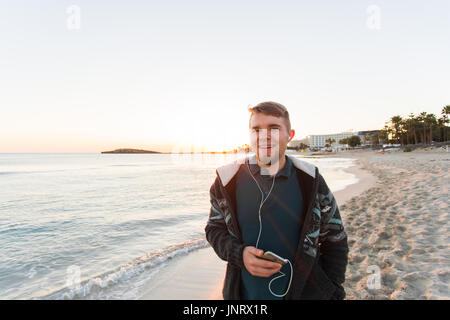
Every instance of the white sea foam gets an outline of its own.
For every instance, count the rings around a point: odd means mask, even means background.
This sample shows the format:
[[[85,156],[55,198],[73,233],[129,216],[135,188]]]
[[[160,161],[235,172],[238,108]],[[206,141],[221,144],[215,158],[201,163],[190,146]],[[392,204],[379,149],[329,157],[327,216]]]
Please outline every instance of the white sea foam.
[[[33,299],[89,299],[108,298],[106,299],[121,298],[126,294],[123,287],[136,290],[136,286],[138,286],[140,281],[139,276],[143,276],[149,281],[167,263],[172,259],[181,256],[186,255],[193,251],[203,248],[205,248],[209,245],[205,239],[196,239],[177,244],[146,254],[125,265],[121,266],[117,269],[113,270],[90,279],[86,279],[77,284],[72,284],[44,296],[36,297]],[[120,290],[114,289],[114,286],[120,286]]]

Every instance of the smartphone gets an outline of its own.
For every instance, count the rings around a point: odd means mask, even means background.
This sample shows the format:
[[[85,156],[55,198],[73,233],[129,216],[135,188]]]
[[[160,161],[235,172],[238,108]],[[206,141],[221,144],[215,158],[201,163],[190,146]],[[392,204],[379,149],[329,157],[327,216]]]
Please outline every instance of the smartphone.
[[[262,257],[260,257],[260,258],[274,262],[279,263],[283,265],[288,263],[288,259],[285,259],[270,251],[265,251]]]

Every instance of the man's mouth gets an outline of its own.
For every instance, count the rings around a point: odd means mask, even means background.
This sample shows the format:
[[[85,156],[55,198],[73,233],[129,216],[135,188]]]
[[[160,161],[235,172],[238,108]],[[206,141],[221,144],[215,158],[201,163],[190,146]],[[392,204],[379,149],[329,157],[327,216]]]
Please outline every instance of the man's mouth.
[[[259,145],[259,149],[270,149],[275,147],[276,146],[268,145]]]

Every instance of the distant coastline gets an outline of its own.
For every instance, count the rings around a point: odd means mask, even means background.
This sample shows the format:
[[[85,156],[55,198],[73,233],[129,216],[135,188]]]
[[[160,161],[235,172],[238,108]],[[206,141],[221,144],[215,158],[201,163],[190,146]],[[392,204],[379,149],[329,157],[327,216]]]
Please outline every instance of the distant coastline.
[[[129,153],[137,154],[135,153],[142,154],[161,154],[161,152],[147,150],[135,149],[115,149],[117,150],[109,151],[103,151],[100,153],[105,154],[112,154],[110,153],[117,154],[131,154]]]
[[[206,151],[198,152],[163,152],[147,150],[138,149],[120,148],[122,149],[118,149],[111,151],[103,151],[100,153],[105,154],[224,154],[239,153],[235,150],[231,151],[223,151],[219,152],[215,151],[211,151],[205,152]]]

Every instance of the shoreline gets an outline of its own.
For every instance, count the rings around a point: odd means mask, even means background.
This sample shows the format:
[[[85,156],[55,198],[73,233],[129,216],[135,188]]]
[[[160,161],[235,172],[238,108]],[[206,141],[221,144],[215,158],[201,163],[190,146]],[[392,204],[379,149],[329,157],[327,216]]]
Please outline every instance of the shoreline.
[[[210,246],[196,251],[172,261],[168,266],[154,277],[141,293],[138,299],[143,300],[222,300],[222,287],[226,269],[226,262],[221,260]],[[346,172],[356,176],[358,182],[349,185],[344,188],[333,193],[339,206],[376,185],[377,179],[373,174],[363,169],[361,163],[357,160],[354,166],[342,169]]]
[[[353,175],[358,179],[358,182],[348,185],[344,189],[333,192],[333,194],[337,201],[338,205],[342,205],[352,198],[357,196],[373,187],[377,186],[379,180],[371,172],[364,168],[362,164],[359,159],[356,159],[356,164],[348,168],[345,168],[342,170]]]

